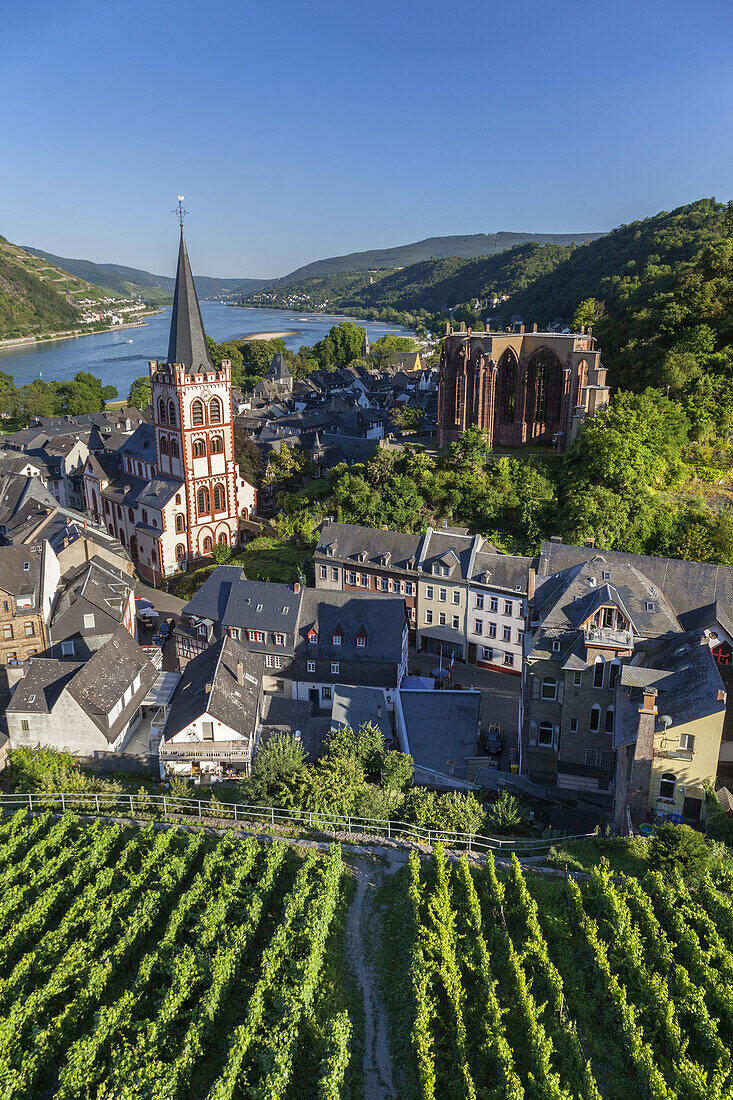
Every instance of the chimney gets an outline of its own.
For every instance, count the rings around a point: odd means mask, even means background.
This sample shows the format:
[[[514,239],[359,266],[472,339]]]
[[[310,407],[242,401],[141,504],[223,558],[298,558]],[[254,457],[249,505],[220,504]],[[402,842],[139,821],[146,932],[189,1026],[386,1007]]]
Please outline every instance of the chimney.
[[[657,710],[656,703],[657,689],[652,687],[643,688],[643,700],[642,707],[639,708],[639,713],[652,714],[656,714]]]
[[[528,572],[528,601],[531,602],[534,598],[535,592],[536,572],[534,568],[530,568]]]
[[[589,548],[595,548],[595,537],[590,537],[585,540],[584,545]]]
[[[237,682],[240,686],[244,686],[244,666],[241,658],[237,660],[236,669],[236,676]]]
[[[525,326],[523,323],[521,326],[520,324],[519,330],[520,334],[524,334],[525,330]]]
[[[90,557],[89,548],[89,541],[85,536],[83,540],[84,543],[85,561],[89,561]],[[86,528],[86,523],[85,526]]]
[[[205,692],[207,695],[211,693],[212,687],[212,686],[211,682],[207,682],[205,686]]]
[[[295,581],[293,585],[293,591],[295,594],[299,594],[301,590],[301,585],[299,581]]]
[[[535,333],[538,331],[538,325],[535,321],[532,326],[532,332]]]
[[[390,530],[387,524],[383,524],[381,527],[381,530],[386,531]]]

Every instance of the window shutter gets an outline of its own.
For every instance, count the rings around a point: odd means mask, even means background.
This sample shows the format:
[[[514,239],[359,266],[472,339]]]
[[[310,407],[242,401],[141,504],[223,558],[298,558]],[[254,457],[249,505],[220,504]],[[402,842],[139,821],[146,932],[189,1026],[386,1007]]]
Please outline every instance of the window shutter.
[[[539,679],[536,675],[532,675],[532,686],[531,690],[533,699],[539,699],[539,692],[540,688]]]
[[[530,745],[537,745],[537,721],[531,721],[529,725],[529,741]]]
[[[557,698],[562,705],[564,693],[564,681],[558,681],[558,689]]]

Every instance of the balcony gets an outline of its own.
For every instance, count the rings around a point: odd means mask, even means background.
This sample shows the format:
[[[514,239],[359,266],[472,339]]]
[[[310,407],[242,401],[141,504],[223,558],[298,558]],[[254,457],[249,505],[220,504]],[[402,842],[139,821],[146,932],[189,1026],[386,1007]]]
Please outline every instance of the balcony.
[[[607,627],[587,626],[584,631],[584,637],[587,645],[590,645],[617,650],[624,649],[631,651],[634,644],[633,635],[630,631]]]

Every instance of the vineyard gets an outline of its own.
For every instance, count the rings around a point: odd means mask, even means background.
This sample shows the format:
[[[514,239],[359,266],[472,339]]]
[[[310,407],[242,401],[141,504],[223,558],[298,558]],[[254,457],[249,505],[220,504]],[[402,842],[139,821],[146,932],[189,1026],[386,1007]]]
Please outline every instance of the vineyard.
[[[405,1050],[401,1096],[422,1100],[475,1100],[500,1098],[544,1100],[652,1098],[656,1100],[706,1100],[733,1096],[730,1050],[733,1043],[733,908],[729,897],[705,881],[692,897],[679,878],[613,879],[606,868],[597,868],[586,882],[525,878],[515,857],[508,873],[497,874],[490,854],[486,868],[471,869],[465,857],[452,865],[438,848],[431,863],[421,864],[415,854],[391,886],[388,930],[393,943],[383,951],[390,977],[384,986],[396,1037]],[[401,981],[395,978],[397,963],[404,956]]]
[[[80,824],[74,816],[26,818],[23,812],[0,822],[0,1097],[5,1100],[35,1097],[119,1100],[227,1100],[238,1097],[335,1099],[346,1096],[352,1022],[339,977],[347,880],[338,845],[324,855],[302,855],[282,844],[230,837],[216,840],[177,830]]]

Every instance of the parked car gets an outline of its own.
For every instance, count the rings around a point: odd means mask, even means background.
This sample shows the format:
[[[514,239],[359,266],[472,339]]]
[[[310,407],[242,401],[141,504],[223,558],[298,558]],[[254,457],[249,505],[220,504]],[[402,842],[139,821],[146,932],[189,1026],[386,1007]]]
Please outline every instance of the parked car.
[[[486,735],[486,749],[489,754],[496,754],[500,753],[503,746],[503,733],[499,724],[490,725]]]

